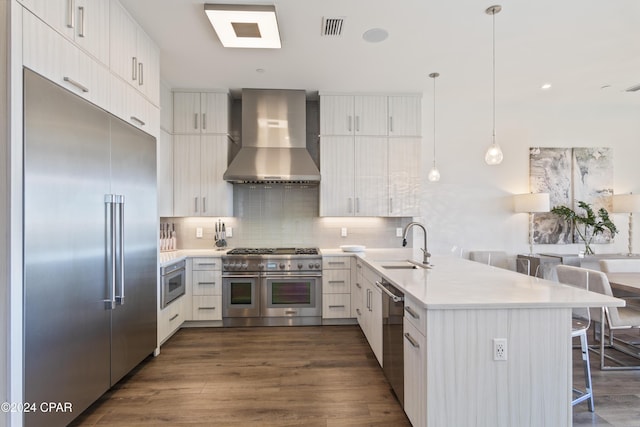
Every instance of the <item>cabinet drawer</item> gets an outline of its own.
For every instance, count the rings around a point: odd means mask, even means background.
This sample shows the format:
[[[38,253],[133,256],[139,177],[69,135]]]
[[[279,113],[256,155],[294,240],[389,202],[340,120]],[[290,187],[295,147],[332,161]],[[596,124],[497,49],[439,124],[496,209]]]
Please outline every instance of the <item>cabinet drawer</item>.
[[[323,318],[351,318],[350,298],[350,294],[327,294],[323,296]]]
[[[196,270],[192,272],[192,295],[221,295],[221,285],[222,281],[220,272],[209,270]]]
[[[426,310],[417,303],[411,296],[405,295],[404,310],[404,318],[410,322],[421,334],[426,336]]]
[[[350,270],[327,270],[323,272],[323,294],[339,294],[350,293],[350,278],[351,274]]]
[[[350,269],[350,257],[324,257],[323,260],[323,270],[332,269]]]
[[[178,329],[186,319],[184,313],[184,302],[185,298],[181,297],[171,303],[165,308],[160,311],[158,322],[158,340],[162,343]]]
[[[221,270],[221,258],[207,257],[193,257],[192,260],[192,270]]]
[[[192,320],[196,321],[213,320],[222,320],[222,297],[218,295],[214,296],[200,296],[194,295],[192,298]]]

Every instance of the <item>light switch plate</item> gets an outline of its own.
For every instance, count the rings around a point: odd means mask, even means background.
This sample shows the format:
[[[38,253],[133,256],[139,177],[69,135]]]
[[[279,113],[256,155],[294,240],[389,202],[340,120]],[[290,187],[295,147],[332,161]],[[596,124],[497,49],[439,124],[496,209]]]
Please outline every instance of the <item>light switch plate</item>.
[[[401,227],[397,227],[396,230],[396,237],[402,237],[403,233],[403,231]]]
[[[197,227],[196,230],[196,238],[202,238],[203,236],[203,231],[202,227]]]
[[[346,227],[342,227],[341,230],[341,237],[347,237],[347,229]]]
[[[233,228],[231,227],[226,227],[225,232],[226,230],[226,237],[228,237],[228,238],[233,236]]]

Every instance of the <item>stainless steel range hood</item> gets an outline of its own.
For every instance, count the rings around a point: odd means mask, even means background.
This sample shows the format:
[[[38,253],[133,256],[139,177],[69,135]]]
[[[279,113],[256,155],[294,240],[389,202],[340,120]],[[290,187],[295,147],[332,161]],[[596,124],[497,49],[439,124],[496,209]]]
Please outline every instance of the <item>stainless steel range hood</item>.
[[[269,182],[320,182],[320,172],[306,148],[306,103],[305,90],[242,89],[242,147],[229,166],[223,176],[225,180],[236,183]]]

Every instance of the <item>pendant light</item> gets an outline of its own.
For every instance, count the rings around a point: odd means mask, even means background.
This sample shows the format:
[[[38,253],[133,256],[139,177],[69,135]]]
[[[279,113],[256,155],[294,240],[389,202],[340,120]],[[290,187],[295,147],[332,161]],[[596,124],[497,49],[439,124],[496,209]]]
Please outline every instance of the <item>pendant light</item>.
[[[487,14],[491,15],[493,20],[493,68],[492,72],[493,78],[493,124],[492,143],[488,148],[485,155],[485,162],[489,165],[496,165],[501,163],[503,159],[503,154],[501,148],[496,142],[495,109],[496,111],[495,94],[496,93],[495,86],[495,15],[501,11],[502,7],[499,5],[489,6],[485,11]]]
[[[433,79],[433,166],[428,175],[429,181],[435,182],[439,181],[440,177],[440,173],[436,166],[436,96],[435,98],[436,90],[436,85],[435,80],[439,75],[439,73],[435,72],[428,75]]]

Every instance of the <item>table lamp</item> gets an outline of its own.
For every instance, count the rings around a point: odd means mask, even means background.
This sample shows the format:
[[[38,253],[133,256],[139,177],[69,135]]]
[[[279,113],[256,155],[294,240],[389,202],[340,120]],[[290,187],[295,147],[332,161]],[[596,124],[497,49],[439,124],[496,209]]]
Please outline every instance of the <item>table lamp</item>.
[[[629,213],[628,238],[628,256],[632,256],[633,254],[632,234],[633,222],[632,223],[633,217],[632,216],[633,212],[640,212],[640,195],[636,195],[629,193],[631,194],[613,195],[612,199],[613,204],[612,208],[612,212],[617,213]]]
[[[526,194],[520,194],[514,195],[514,209],[516,213],[529,213],[529,238],[530,254],[533,254],[533,242],[534,226],[533,222],[535,213],[550,212],[550,197],[548,193],[528,193]]]

